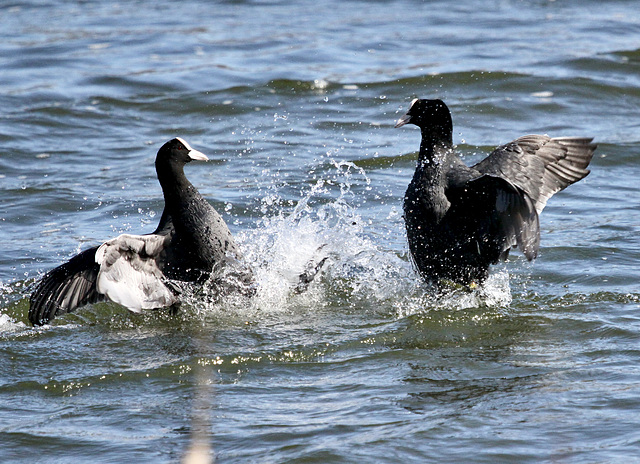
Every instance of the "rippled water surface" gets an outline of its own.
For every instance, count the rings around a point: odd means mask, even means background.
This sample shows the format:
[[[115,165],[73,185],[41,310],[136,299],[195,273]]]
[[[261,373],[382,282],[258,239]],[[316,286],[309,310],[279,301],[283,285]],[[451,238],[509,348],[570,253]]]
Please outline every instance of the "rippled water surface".
[[[0,13],[0,462],[179,462],[198,444],[223,463],[480,462],[630,462],[640,454],[640,186],[640,20],[635,2],[495,1],[260,2],[24,0],[3,4]],[[416,127],[393,129],[394,122],[414,96],[444,98],[453,112],[455,142],[470,164],[495,147],[526,133],[593,136],[599,145],[589,177],[551,199],[541,218],[542,242],[539,259],[531,265],[515,252],[509,263],[495,267],[488,283],[474,292],[437,297],[418,282],[407,256],[401,205],[414,165],[420,137]],[[224,216],[257,274],[261,289],[252,301],[231,299],[215,306],[195,297],[177,317],[159,311],[135,315],[114,304],[100,303],[57,319],[49,326],[32,329],[27,320],[29,288],[41,275],[83,249],[123,232],[146,233],[154,229],[164,205],[152,162],[160,145],[177,134],[213,160],[187,166],[187,176]],[[329,257],[322,275],[305,294],[294,295],[289,280],[320,247]]]

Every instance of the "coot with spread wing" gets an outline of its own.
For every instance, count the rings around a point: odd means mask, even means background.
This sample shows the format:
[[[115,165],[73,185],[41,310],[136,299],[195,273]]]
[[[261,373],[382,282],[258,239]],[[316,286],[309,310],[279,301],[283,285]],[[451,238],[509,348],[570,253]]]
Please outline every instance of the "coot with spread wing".
[[[35,325],[45,324],[58,315],[72,311],[86,304],[107,300],[116,302],[135,312],[142,310],[178,306],[180,291],[175,282],[203,282],[209,280],[220,287],[227,283],[211,277],[223,272],[234,272],[234,289],[251,294],[253,287],[251,270],[242,263],[240,252],[223,218],[201,195],[185,176],[183,167],[192,160],[208,160],[205,154],[193,149],[180,137],[167,141],[158,151],[155,163],[158,179],[163,191],[165,206],[158,226],[154,232],[144,235],[124,234],[82,252],[67,262],[49,272],[39,281],[30,297],[29,320]]]
[[[449,109],[442,100],[415,99],[406,114],[399,119],[396,125],[415,124],[421,129],[421,141],[417,167],[404,197],[404,216],[411,256],[422,278],[437,285],[446,280],[465,285],[482,283],[487,277],[490,265],[506,258],[511,248],[518,247],[529,261],[537,257],[540,241],[539,215],[552,195],[590,174],[587,169],[596,147],[591,138],[573,137],[551,138],[545,135],[526,135],[497,148],[485,159],[468,168],[456,154],[452,139],[452,121]]]

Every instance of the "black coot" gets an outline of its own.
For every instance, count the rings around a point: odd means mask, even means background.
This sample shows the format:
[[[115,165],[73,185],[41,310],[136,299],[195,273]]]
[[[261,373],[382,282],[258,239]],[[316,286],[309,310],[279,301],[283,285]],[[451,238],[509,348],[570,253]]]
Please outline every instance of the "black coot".
[[[552,138],[545,135],[526,135],[496,149],[485,159],[471,167],[466,166],[455,152],[452,140],[452,121],[449,109],[442,100],[415,99],[407,112],[397,123],[396,128],[409,123],[419,126],[422,136],[416,171],[405,195],[404,204],[404,215],[411,256],[422,278],[438,285],[443,280],[465,285],[482,283],[488,276],[489,266],[507,257],[510,249],[517,246],[530,261],[536,257],[540,242],[539,215],[552,195],[588,175],[587,167],[596,148],[591,138],[570,137]]]
[[[135,312],[178,305],[180,291],[174,281],[199,282],[210,280],[220,287],[224,282],[215,279],[216,274],[233,272],[235,289],[252,293],[252,271],[242,264],[239,250],[224,220],[189,181],[184,174],[183,165],[193,160],[208,160],[204,154],[191,148],[185,140],[177,137],[164,144],[158,152],[155,163],[158,178],[164,194],[165,207],[158,226],[153,233],[145,235],[123,234],[100,245],[84,251],[66,263],[48,272],[37,285],[30,298],[29,320],[35,325],[45,324],[59,314],[70,312],[83,305],[104,300],[114,301]]]

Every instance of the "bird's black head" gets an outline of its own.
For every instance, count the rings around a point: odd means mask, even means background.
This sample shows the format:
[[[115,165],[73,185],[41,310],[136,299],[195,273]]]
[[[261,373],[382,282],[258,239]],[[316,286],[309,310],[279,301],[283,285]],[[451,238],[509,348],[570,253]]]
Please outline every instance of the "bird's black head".
[[[172,164],[175,163],[183,165],[194,160],[200,160],[204,161],[209,159],[207,156],[200,152],[191,148],[189,144],[183,139],[179,137],[176,137],[163,145],[158,152],[156,160],[156,164],[160,161],[168,162]]]
[[[395,128],[400,127],[406,124],[413,124],[419,126],[424,133],[431,134],[452,144],[452,121],[450,112],[444,101],[437,99],[432,100],[426,99],[414,99],[411,103],[410,107],[406,114],[397,121]]]

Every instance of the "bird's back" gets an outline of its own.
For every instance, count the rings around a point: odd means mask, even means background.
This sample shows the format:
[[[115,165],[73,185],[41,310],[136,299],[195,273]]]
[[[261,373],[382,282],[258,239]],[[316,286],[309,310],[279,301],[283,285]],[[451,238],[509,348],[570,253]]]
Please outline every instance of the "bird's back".
[[[241,256],[239,249],[227,225],[222,217],[204,198],[197,194],[197,196],[190,198],[176,211],[172,213],[174,227],[172,243],[169,251],[170,255],[166,261],[170,263],[164,271],[169,278],[174,278],[181,280],[193,281],[208,277],[214,270],[222,266],[229,259],[237,259]]]

